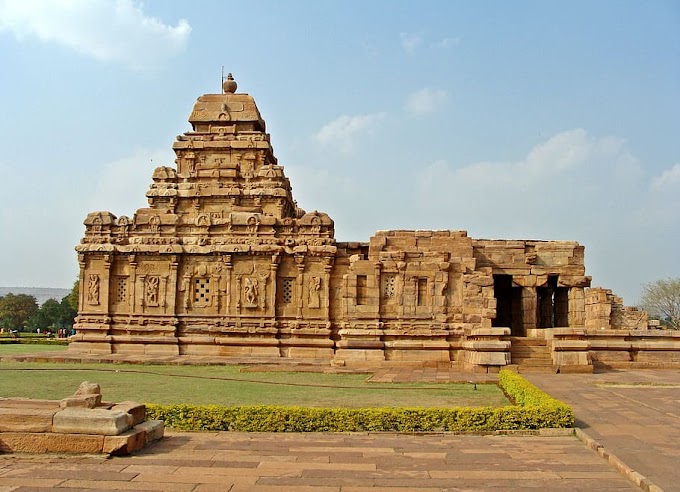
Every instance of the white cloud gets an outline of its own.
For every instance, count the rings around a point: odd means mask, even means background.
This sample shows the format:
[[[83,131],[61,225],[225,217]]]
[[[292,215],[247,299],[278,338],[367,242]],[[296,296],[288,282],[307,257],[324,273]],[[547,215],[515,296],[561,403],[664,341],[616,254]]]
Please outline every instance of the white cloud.
[[[317,132],[316,139],[323,144],[331,144],[343,151],[347,152],[353,149],[355,141],[363,134],[372,134],[379,124],[385,118],[385,113],[369,113],[355,116],[342,115],[326,124]]]
[[[669,169],[664,170],[659,176],[653,178],[652,183],[652,188],[659,190],[669,188],[675,186],[680,186],[680,163],[677,163]]]
[[[405,108],[410,112],[417,115],[421,115],[434,113],[442,105],[448,101],[448,95],[446,91],[440,89],[424,88],[410,94],[407,98],[405,105]]]
[[[445,228],[467,230],[475,238],[573,240],[585,245],[587,273],[593,276],[593,284],[612,288],[629,303],[635,303],[640,280],[659,278],[678,269],[677,243],[680,239],[680,195],[677,191],[680,184],[680,163],[655,177],[648,175],[622,138],[593,136],[581,128],[556,134],[528,150],[523,158],[511,161],[487,161],[456,165],[446,158],[433,161],[413,173],[414,185],[398,191],[405,196],[415,196],[408,204],[396,204],[393,214],[418,216],[418,227],[438,229]]]
[[[403,50],[409,55],[414,55],[418,47],[422,44],[422,39],[420,35],[402,32],[400,35],[400,39]]]
[[[615,223],[623,225],[620,221],[623,216],[632,216],[634,205],[642,206],[640,193],[645,187],[639,162],[628,150],[623,140],[609,137],[594,138],[581,128],[559,133],[531,149],[523,159],[511,162],[480,162],[454,167],[441,159],[425,167],[419,177],[419,200],[424,210],[442,210],[442,218],[455,209],[465,216],[465,223],[482,225],[491,221],[495,228],[483,234],[499,234],[508,237],[556,237],[587,226],[603,230]]]
[[[141,4],[131,0],[0,0],[0,30],[11,31],[19,41],[30,36],[45,42],[51,42],[59,44],[101,61],[120,63],[134,69],[140,69],[157,67],[184,49],[191,31],[190,25],[183,18],[174,26],[165,24],[159,19],[145,15]]]

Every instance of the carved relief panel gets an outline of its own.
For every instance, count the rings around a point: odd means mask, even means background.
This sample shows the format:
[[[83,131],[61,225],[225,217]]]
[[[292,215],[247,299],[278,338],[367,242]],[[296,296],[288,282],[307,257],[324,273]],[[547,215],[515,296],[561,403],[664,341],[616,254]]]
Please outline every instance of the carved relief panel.
[[[100,278],[98,274],[88,274],[87,281],[86,302],[90,305],[100,305]]]

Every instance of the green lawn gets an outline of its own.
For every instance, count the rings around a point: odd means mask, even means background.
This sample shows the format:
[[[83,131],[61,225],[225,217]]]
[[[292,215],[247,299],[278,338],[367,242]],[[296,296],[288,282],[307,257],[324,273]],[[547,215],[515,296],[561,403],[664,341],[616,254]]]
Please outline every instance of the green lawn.
[[[485,406],[503,406],[509,403],[500,389],[494,384],[478,384],[476,391],[472,385],[440,383],[424,384],[386,384],[366,383],[368,376],[364,374],[331,374],[300,372],[240,372],[240,366],[177,366],[109,364],[36,363],[0,362],[0,397],[23,397],[45,399],[60,399],[74,393],[80,383],[85,380],[100,383],[105,401],[133,400],[141,402],[165,404],[180,403],[229,405],[251,405],[264,404],[324,407]],[[29,346],[34,352],[38,345]],[[0,345],[0,355],[5,347]]]
[[[69,347],[65,345],[47,344],[32,344],[10,343],[0,343],[0,355],[25,354],[43,352],[49,352],[66,351]]]

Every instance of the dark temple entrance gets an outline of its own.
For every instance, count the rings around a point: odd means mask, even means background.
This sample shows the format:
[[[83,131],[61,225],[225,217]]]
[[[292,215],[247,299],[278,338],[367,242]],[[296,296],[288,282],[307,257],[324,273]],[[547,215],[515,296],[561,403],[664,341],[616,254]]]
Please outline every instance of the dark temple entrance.
[[[536,289],[537,293],[537,327],[541,328],[564,327],[568,327],[568,301],[569,289],[565,287],[558,287],[558,275],[549,275],[547,285]]]
[[[494,295],[496,299],[496,318],[492,320],[492,327],[510,327],[512,336],[525,336],[526,334],[524,329],[522,303],[522,287],[513,287],[512,275],[497,274],[499,275],[493,275],[494,283]]]

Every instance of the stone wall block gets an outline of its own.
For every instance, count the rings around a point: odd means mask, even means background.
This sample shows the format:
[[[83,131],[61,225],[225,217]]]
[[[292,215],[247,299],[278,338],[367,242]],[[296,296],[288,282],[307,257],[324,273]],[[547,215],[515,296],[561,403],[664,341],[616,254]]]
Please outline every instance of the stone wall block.
[[[59,409],[35,408],[4,408],[0,406],[0,432],[51,432],[52,428],[53,416]]]
[[[131,417],[131,426],[135,426],[144,421],[146,414],[146,408],[144,404],[140,404],[135,402],[127,401],[118,403],[111,408],[112,411],[120,411],[128,413]]]
[[[67,408],[54,414],[53,427],[53,432],[62,433],[104,435],[118,435],[130,428],[130,415],[125,412],[97,409]]]
[[[85,453],[90,454],[101,453],[103,448],[104,436],[98,435],[80,435],[49,433],[33,433],[8,432],[0,434],[0,452],[25,453]]]

